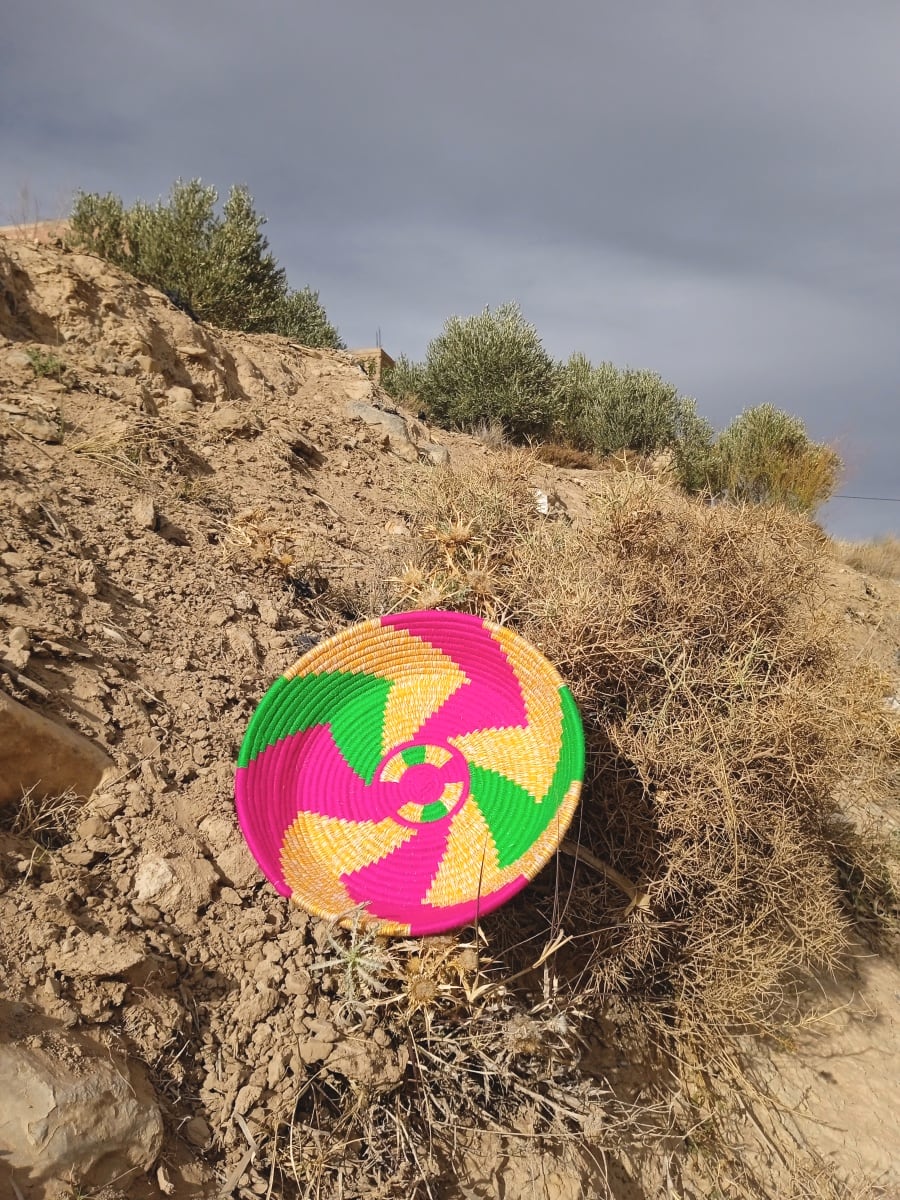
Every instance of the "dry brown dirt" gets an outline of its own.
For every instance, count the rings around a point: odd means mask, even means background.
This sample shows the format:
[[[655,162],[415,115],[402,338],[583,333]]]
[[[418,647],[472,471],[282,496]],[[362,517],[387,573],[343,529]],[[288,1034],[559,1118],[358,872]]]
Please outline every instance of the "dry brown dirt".
[[[341,1031],[325,981],[309,969],[325,943],[323,926],[285,903],[263,881],[237,830],[232,807],[233,764],[247,722],[265,688],[305,650],[376,602],[382,576],[405,561],[416,482],[446,458],[460,466],[492,452],[474,439],[433,429],[397,409],[344,354],[303,349],[277,337],[240,335],[200,326],[161,296],[89,256],[0,240],[0,695],[85,736],[115,764],[88,798],[59,804],[40,830],[19,814],[19,795],[0,803],[0,1043],[77,1062],[97,1048],[139,1074],[166,1120],[164,1141],[152,1164],[123,1161],[122,1178],[104,1192],[89,1178],[83,1191],[0,1162],[0,1197],[162,1196],[266,1195],[268,1181],[247,1158],[253,1129],[288,1111],[310,1071],[328,1071],[338,1087],[373,1088],[402,1079],[408,1055],[371,1021],[361,1032]],[[800,1136],[841,1169],[863,1170],[890,1196],[900,1196],[900,974],[889,962],[860,960],[857,991],[843,997],[826,1029],[770,1058],[771,1080]],[[653,1198],[614,1166],[606,1192],[588,1163],[526,1154],[484,1166],[471,1156],[448,1170],[443,1196]],[[897,583],[867,578],[835,563],[830,594],[853,645],[899,675],[900,631]],[[594,473],[543,467],[533,483],[574,520],[583,519]],[[35,812],[47,810],[40,773],[31,768]]]

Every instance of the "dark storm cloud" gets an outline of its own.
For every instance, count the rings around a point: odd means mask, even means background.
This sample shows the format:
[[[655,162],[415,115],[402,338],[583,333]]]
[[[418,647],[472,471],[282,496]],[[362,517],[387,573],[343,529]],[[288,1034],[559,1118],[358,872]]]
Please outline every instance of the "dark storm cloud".
[[[538,3],[532,0],[302,4],[277,0],[250,6],[215,0],[135,6],[104,0],[7,0],[0,43],[0,110],[3,114],[0,203],[12,207],[23,183],[46,205],[58,205],[76,187],[153,198],[176,178],[200,175],[222,187],[245,180],[268,219],[270,241],[294,282],[315,285],[349,341],[371,343],[379,326],[387,348],[419,355],[447,315],[516,297],[559,357],[580,348],[592,356],[654,367],[678,383],[719,426],[744,405],[768,400],[803,415],[815,437],[838,438],[851,471],[847,491],[900,496],[900,351],[894,331],[900,309],[900,155],[898,151],[900,8],[892,2],[852,6],[828,0],[726,5],[717,0]],[[829,509],[832,528],[849,534],[897,527],[899,506],[847,502]]]

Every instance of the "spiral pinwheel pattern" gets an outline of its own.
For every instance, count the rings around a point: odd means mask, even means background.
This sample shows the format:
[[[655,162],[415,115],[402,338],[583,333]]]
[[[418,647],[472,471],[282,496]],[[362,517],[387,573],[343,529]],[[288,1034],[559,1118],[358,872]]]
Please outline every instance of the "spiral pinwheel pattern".
[[[315,647],[272,685],[250,721],[240,752],[235,786],[238,821],[263,872],[277,889],[317,915],[340,920],[362,905],[363,919],[385,934],[424,935],[459,927],[498,907],[522,888],[552,858],[577,806],[584,763],[583,729],[574,700],[553,667],[533,646],[509,630],[467,614],[421,611],[388,616],[357,625]]]

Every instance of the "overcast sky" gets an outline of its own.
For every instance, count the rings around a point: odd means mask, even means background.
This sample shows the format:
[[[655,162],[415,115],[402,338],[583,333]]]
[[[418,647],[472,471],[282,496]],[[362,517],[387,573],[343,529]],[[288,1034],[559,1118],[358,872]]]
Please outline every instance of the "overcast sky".
[[[900,498],[900,4],[891,0],[556,0],[328,0],[260,0],[254,5],[223,0],[3,0],[0,39],[0,223],[66,214],[75,188],[156,200],[177,177],[201,177],[225,193],[233,182],[246,182],[267,222],[268,241],[294,286],[313,285],[349,345],[372,345],[378,328],[387,351],[420,357],[446,317],[517,299],[555,357],[580,350],[594,359],[655,369],[691,396],[718,428],[745,406],[767,401],[802,415],[813,437],[837,442],[847,465],[842,493]],[[900,504],[836,499],[822,514],[832,532],[853,537],[899,531]]]

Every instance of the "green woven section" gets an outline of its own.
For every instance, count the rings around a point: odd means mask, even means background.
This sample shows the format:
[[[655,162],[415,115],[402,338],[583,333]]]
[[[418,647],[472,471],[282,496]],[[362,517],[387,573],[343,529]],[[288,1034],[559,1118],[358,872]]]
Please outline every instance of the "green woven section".
[[[442,819],[448,811],[446,805],[440,801],[436,801],[423,807],[420,817],[421,823],[426,823]]]
[[[333,738],[349,766],[369,784],[383,755],[381,746],[385,707],[393,682],[376,676],[335,672],[277,680],[265,694],[252,718],[240,750],[237,766],[245,767],[267,747],[280,740],[318,725],[329,724]]]
[[[405,763],[410,766],[424,763],[426,759],[427,748],[424,746],[415,746],[406,749],[402,753],[402,758]]]
[[[561,802],[573,780],[582,778],[584,763],[584,743],[582,726],[575,702],[567,688],[562,687],[559,692],[562,711],[561,753],[548,791],[541,803],[525,789],[499,773],[470,764],[470,774],[472,795],[488,825],[498,853],[498,865],[501,870],[517,861],[547,828],[555,817]]]

